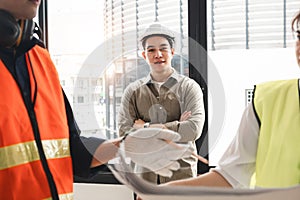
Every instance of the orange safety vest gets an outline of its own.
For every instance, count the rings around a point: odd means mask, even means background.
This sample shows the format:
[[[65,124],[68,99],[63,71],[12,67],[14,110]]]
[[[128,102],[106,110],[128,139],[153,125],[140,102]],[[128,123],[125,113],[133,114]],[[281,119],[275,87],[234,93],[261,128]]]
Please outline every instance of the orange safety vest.
[[[70,155],[69,134],[63,96],[57,72],[47,50],[37,45],[35,45],[26,55],[26,61],[30,78],[31,96],[31,100],[36,99],[34,104],[33,110],[37,123],[35,128],[32,124],[19,87],[12,75],[0,59],[0,161],[0,199],[11,200],[28,199],[32,200],[51,199],[51,194],[45,171],[44,171],[35,140],[34,133],[37,126],[49,168],[55,183],[58,193],[60,199],[73,199],[73,186],[72,163]]]

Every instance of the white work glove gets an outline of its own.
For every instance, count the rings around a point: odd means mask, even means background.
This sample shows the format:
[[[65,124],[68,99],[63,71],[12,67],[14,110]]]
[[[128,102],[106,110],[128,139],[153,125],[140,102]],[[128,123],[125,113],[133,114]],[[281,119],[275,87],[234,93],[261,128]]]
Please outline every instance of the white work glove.
[[[148,169],[162,176],[171,177],[173,173],[172,171],[177,170],[181,167],[177,160],[189,157],[193,154],[191,148],[187,145],[167,143],[166,141],[170,141],[174,142],[179,140],[181,136],[177,133],[173,131],[167,129],[155,128],[143,128],[136,131],[132,132],[127,135],[125,140],[121,143],[119,151],[125,151],[125,155],[130,158],[134,162],[139,165]]]

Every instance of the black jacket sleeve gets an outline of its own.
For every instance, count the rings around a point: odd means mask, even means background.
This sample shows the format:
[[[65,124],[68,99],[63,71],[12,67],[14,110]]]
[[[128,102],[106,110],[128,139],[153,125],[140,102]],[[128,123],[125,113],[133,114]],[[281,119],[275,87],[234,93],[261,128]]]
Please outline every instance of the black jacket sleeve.
[[[84,177],[88,177],[90,174],[90,167],[93,156],[96,150],[101,143],[105,141],[105,140],[98,138],[91,137],[87,138],[87,137],[80,136],[80,130],[74,118],[74,116],[71,107],[67,98],[64,92],[63,90],[63,92],[67,118],[69,130],[70,138],[70,149],[73,167],[73,174],[77,176]]]

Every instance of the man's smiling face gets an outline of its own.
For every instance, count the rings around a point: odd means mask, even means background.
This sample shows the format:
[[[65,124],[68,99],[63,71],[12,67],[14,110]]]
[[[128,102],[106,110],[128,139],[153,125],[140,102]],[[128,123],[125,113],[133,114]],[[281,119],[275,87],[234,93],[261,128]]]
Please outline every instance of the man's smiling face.
[[[142,54],[144,58],[150,66],[152,71],[157,73],[162,72],[169,70],[172,66],[171,65],[171,61],[173,57],[174,53],[174,49],[172,48],[171,47],[168,41],[165,37],[159,36],[152,36],[154,37],[149,37],[146,41],[145,46],[145,50]]]

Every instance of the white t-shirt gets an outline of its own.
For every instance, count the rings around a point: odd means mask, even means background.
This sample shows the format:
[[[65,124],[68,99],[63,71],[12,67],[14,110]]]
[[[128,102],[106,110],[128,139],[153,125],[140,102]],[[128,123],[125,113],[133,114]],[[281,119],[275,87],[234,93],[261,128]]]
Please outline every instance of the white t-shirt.
[[[160,91],[160,87],[166,82],[159,82],[152,80],[151,82],[154,84],[158,92]]]

